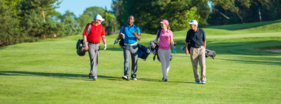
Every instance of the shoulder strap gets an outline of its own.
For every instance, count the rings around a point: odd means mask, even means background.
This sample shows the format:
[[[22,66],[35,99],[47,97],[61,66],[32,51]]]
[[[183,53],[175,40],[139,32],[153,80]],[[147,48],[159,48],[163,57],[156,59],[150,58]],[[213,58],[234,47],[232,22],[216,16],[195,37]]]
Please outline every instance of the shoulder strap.
[[[162,29],[158,29],[156,38],[156,42],[157,42],[160,36],[161,32]]]
[[[136,32],[138,28],[135,24],[134,27],[134,28]]]
[[[123,27],[123,34],[125,31],[125,24]]]
[[[92,29],[91,23],[89,23],[87,31],[87,37],[89,35]]]

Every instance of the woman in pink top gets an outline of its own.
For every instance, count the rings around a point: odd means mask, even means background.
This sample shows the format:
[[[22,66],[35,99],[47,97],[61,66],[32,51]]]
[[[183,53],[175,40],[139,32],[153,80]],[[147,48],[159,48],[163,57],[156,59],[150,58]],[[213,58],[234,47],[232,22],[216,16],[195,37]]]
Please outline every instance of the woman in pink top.
[[[158,32],[161,32],[159,37],[160,37],[159,47],[158,51],[158,55],[160,59],[161,63],[162,72],[163,76],[163,81],[166,82],[168,81],[168,73],[170,65],[171,52],[170,47],[170,43],[171,43],[174,49],[174,52],[176,52],[173,39],[173,34],[171,30],[170,31],[169,22],[166,20],[162,20],[164,21],[160,22],[161,24],[162,30]],[[158,40],[158,36],[154,42],[156,43]],[[155,44],[152,46],[155,47]]]

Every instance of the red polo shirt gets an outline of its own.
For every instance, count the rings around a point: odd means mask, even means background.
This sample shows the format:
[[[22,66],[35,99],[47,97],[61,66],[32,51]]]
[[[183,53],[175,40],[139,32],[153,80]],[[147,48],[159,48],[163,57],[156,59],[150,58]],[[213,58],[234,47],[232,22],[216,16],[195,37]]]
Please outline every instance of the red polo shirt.
[[[87,36],[87,41],[89,42],[96,43],[100,43],[101,37],[102,36],[104,36],[106,34],[102,25],[101,24],[96,26],[96,24],[95,26],[92,22],[91,25],[92,28],[88,36],[87,35],[87,30],[89,26],[89,24],[87,25],[85,30],[84,31],[83,35],[86,36]]]

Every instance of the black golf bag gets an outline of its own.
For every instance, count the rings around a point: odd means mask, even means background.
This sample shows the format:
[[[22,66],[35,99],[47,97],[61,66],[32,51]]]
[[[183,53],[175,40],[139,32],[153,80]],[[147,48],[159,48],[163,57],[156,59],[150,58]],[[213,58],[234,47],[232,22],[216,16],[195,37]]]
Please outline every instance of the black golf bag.
[[[84,56],[85,55],[87,51],[84,50],[85,44],[84,45],[84,40],[82,39],[83,40],[79,39],[77,42],[76,47],[77,51],[76,51],[79,56]]]
[[[212,57],[214,60],[215,55],[216,57],[216,52],[213,50],[209,49],[205,49],[205,57],[207,58],[208,57]],[[185,47],[183,46],[181,48],[185,53]],[[190,54],[190,50],[189,48],[189,52]]]
[[[155,41],[151,41],[150,44],[151,46],[149,47],[152,53],[154,54],[153,60],[154,62],[157,56],[158,61],[161,62],[160,59],[160,57],[158,55],[158,51],[159,45],[156,43],[153,42]],[[152,46],[153,44],[156,44],[155,48],[152,48]],[[172,59],[172,54],[170,57],[170,62]]]

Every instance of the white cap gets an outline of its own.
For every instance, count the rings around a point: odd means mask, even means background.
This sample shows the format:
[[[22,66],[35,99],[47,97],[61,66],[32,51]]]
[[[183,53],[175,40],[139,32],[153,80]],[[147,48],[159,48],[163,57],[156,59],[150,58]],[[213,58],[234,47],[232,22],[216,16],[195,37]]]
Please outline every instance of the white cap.
[[[189,22],[189,24],[194,24],[194,25],[198,26],[198,22],[195,20],[191,20],[193,21]]]
[[[99,14],[95,16],[94,19],[101,20],[99,21],[104,21],[104,20],[101,15],[99,15]]]

